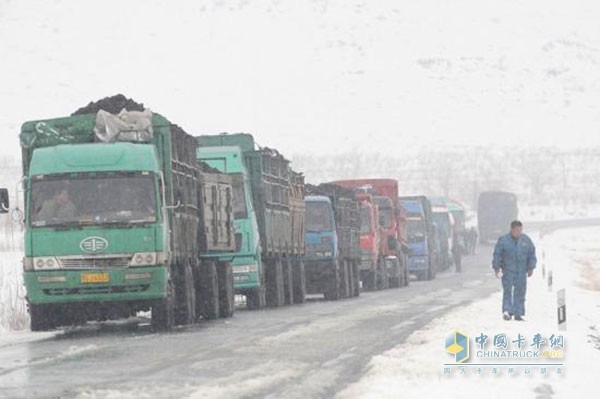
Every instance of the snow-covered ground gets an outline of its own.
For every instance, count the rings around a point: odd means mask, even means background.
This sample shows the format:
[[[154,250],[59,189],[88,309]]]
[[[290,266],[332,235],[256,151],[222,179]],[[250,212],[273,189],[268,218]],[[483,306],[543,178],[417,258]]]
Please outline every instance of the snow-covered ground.
[[[9,215],[0,215],[0,333],[12,330],[21,330],[28,327],[29,322],[25,299],[25,290],[22,278],[22,256],[23,237],[21,232],[19,226],[13,223]]]
[[[28,327],[29,321],[25,300],[25,288],[22,282],[22,253],[19,251],[4,251],[0,253],[0,333],[12,330],[21,330]]]
[[[483,395],[490,398],[522,397],[557,398],[580,396],[591,397],[597,390],[598,365],[600,357],[600,227],[559,231],[541,238],[537,237],[539,261],[536,273],[529,279],[526,306],[526,322],[505,321],[500,318],[501,298],[500,281],[498,292],[463,308],[457,309],[436,320],[423,329],[415,332],[402,344],[372,359],[369,369],[362,379],[351,385],[338,396],[344,398],[425,397],[444,397],[479,398]],[[557,367],[548,367],[546,376],[541,374],[541,367],[531,367],[531,374],[525,374],[525,366],[515,367],[515,374],[508,374],[508,366],[499,367],[499,374],[492,374],[491,367],[483,367],[481,375],[475,372],[476,366],[465,366],[466,373],[462,375],[458,367],[451,366],[451,374],[444,374],[444,363],[452,363],[455,359],[444,350],[444,336],[455,328],[471,336],[471,358],[478,347],[473,338],[483,332],[491,338],[493,334],[506,333],[510,339],[516,338],[519,333],[529,339],[528,346],[534,334],[540,333],[546,338],[552,334],[564,335],[565,353],[562,375],[557,374]],[[557,331],[557,289],[566,289],[567,319],[567,332]],[[546,280],[552,270],[553,286],[550,291]]]

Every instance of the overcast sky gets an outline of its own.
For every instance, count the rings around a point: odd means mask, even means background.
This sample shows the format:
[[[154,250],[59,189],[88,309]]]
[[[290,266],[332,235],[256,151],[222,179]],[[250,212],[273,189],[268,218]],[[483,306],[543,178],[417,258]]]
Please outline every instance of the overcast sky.
[[[0,154],[18,153],[18,132],[22,121],[65,115],[95,99],[120,92],[146,104],[194,134],[228,131],[253,132],[259,144],[278,148],[287,155],[310,152],[325,153],[360,148],[391,153],[397,148],[426,143],[455,144],[591,146],[600,144],[600,6],[598,1],[485,1],[481,0],[431,1],[324,1],[242,1],[50,1],[0,0]]]

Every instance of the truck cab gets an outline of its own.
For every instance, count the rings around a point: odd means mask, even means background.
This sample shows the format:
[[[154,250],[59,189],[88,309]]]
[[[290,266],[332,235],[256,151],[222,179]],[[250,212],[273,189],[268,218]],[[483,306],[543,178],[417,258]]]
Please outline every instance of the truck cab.
[[[359,215],[360,219],[360,239],[361,261],[360,268],[361,280],[367,289],[375,289],[377,279],[383,258],[380,254],[380,232],[378,224],[379,216],[377,205],[374,203],[371,195],[366,193],[357,193],[356,197],[360,205]]]
[[[211,254],[216,258],[223,258],[232,262],[234,278],[234,286],[236,293],[243,294],[249,289],[256,289],[260,287],[261,259],[261,252],[256,214],[252,202],[250,180],[243,159],[243,155],[239,147],[231,146],[219,146],[215,147],[197,147],[197,158],[212,167],[232,178],[235,238],[236,248],[232,258],[231,253]]]
[[[432,220],[431,203],[427,197],[421,195],[419,196],[408,196],[400,197],[399,200],[407,215],[407,231],[409,252],[408,263],[410,272],[415,274],[419,280],[424,279],[430,280],[435,277],[438,266],[438,255],[436,230]]]
[[[453,263],[453,257],[451,252],[453,244],[453,235],[454,223],[452,215],[448,210],[447,206],[443,205],[436,205],[432,207],[432,219],[436,226],[436,230],[438,234],[438,238],[440,243],[440,266],[443,268],[449,268]]]
[[[331,200],[325,196],[305,196],[306,222],[306,244],[305,261],[330,261],[336,258],[338,247],[337,242],[336,225],[332,207]]]
[[[165,232],[164,185],[157,155],[153,145],[124,143],[106,144],[67,144],[33,150],[25,178],[25,240],[24,279],[33,320],[46,311],[49,305],[66,305],[56,312],[61,318],[78,316],[78,311],[68,309],[69,304],[109,303],[113,301],[125,302],[121,316],[128,316],[133,311],[144,308],[154,300],[160,300],[166,296],[168,274],[165,266],[168,261],[170,248]],[[92,314],[90,318],[98,319],[109,318],[107,312],[114,311],[100,305],[78,310]],[[71,320],[54,320],[59,324],[71,324]]]

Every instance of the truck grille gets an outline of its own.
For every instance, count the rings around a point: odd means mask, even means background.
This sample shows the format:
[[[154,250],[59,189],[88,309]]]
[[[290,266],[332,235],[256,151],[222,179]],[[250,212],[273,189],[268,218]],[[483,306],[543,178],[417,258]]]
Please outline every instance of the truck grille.
[[[59,257],[59,261],[62,267],[66,269],[77,269],[100,268],[127,268],[131,260],[131,256],[117,255],[119,256],[103,257]]]
[[[149,284],[142,284],[138,285],[116,286],[82,287],[84,288],[60,288],[44,289],[43,291],[45,295],[53,296],[74,295],[85,295],[102,294],[125,293],[130,293],[143,292],[148,290],[150,286]]]

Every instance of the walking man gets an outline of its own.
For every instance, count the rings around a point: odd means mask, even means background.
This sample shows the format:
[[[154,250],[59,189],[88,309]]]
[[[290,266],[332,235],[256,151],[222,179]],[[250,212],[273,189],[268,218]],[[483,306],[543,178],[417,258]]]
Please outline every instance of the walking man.
[[[531,239],[526,235],[522,233],[522,223],[519,221],[512,221],[510,227],[510,233],[500,237],[495,247],[493,257],[492,266],[498,279],[501,275],[503,288],[503,302],[502,306],[503,316],[504,320],[510,320],[513,315],[515,320],[522,321],[525,313],[524,303],[525,301],[527,278],[531,277],[536,266],[537,261],[535,251],[535,247]]]

